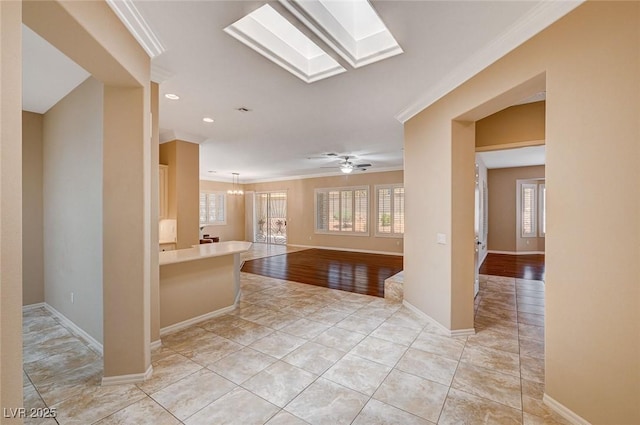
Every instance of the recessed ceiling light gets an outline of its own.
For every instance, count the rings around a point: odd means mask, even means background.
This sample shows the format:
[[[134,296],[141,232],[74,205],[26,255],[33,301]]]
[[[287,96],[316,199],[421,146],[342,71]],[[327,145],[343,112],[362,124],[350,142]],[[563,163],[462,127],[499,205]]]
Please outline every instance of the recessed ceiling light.
[[[355,68],[363,66],[404,52],[368,0],[352,0],[348,2],[325,0],[279,0],[282,5]]]
[[[212,174],[217,172],[213,170],[210,170],[206,172],[211,173],[212,173]]]
[[[203,117],[203,121],[207,123],[213,123],[214,121],[213,119],[209,117],[205,117],[204,119]]]
[[[178,100],[181,98],[177,95],[172,93],[166,93],[165,96],[167,99],[174,100]]]
[[[340,64],[268,4],[266,4],[225,28],[225,32],[306,82],[309,83],[347,71]]]

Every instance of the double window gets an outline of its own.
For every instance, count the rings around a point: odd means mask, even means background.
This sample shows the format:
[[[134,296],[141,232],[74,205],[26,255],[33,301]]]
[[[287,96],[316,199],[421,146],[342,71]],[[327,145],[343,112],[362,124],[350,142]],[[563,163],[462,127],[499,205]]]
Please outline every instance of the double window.
[[[224,192],[216,192],[206,191],[204,192],[200,192],[199,211],[199,221],[201,226],[206,225],[221,225],[226,224],[226,196]]]
[[[315,190],[315,229],[316,233],[363,235],[369,235],[369,219],[370,213],[369,186],[362,187],[327,188]],[[381,185],[375,186],[375,198],[374,207],[371,212],[374,216],[375,221],[373,227],[376,236],[402,237],[404,233],[404,187],[400,184],[395,185]]]
[[[368,187],[348,187],[344,188],[315,189],[315,227],[316,233],[327,233],[361,235],[368,235],[369,201],[369,191]]]

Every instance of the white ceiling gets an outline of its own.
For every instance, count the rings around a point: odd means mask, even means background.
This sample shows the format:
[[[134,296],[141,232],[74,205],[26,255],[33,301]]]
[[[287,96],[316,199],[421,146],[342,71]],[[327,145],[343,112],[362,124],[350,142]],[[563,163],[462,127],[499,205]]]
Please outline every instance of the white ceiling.
[[[544,165],[546,162],[545,151],[545,145],[536,146],[513,149],[477,153],[477,156],[481,158],[485,165],[488,169],[507,168],[540,165]]]
[[[23,24],[22,31],[23,55],[22,59],[23,63],[23,110],[43,114],[86,79],[90,74],[30,29]]]
[[[278,2],[268,2],[346,68],[347,72],[310,84],[304,82],[223,32],[224,28],[266,3],[262,1],[174,1],[133,0],[135,8],[165,51],[152,59],[152,74],[161,84],[160,114],[161,142],[176,138],[200,144],[200,173],[202,178],[230,181],[232,172],[239,172],[241,182],[259,181],[339,173],[337,160],[322,155],[330,152],[355,157],[355,162],[371,163],[370,172],[403,168],[403,126],[402,122],[577,6],[579,2],[551,1],[372,1],[373,6],[402,48],[404,53],[355,70],[298,21]],[[47,69],[48,78],[69,74],[49,67],[49,56],[39,53],[46,61],[25,62],[25,76],[34,69]],[[31,89],[34,79],[25,79],[25,105],[58,84],[49,84],[37,91]],[[164,93],[176,93],[182,99],[170,102]],[[202,117],[212,117],[216,122],[207,125]],[[237,112],[240,107],[248,108],[250,112]],[[35,111],[42,111],[51,106],[43,105]],[[47,81],[43,75],[35,80]]]

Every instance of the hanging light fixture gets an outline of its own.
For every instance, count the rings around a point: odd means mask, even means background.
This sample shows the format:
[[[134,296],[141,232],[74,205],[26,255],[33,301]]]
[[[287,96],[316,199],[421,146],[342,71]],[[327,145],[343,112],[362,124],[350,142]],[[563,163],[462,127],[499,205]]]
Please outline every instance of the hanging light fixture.
[[[232,173],[232,189],[230,189],[226,192],[230,195],[243,195],[244,192],[241,188],[239,181],[239,173]]]

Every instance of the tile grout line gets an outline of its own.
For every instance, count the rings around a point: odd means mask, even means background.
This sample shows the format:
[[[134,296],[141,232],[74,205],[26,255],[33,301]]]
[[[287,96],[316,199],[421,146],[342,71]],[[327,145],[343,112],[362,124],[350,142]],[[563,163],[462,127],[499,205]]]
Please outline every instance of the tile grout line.
[[[323,377],[324,373],[344,358],[347,354],[351,354],[355,356],[361,357],[357,354],[351,352],[366,339],[370,337],[375,338],[372,334],[378,329],[386,323],[391,318],[401,310],[396,308],[390,315],[385,317],[384,320],[366,334],[361,334],[364,337],[348,351],[344,353],[341,357],[334,362],[332,366],[316,376],[316,378],[312,381],[294,396],[293,399],[286,403],[284,407],[279,408],[279,410],[272,415],[268,420],[270,420],[276,415],[286,408],[287,405],[297,398],[310,386],[317,382],[319,378]],[[395,362],[394,366],[391,367],[389,372],[385,376],[382,380],[381,383],[373,393],[371,396],[369,396],[363,407],[358,412],[353,420],[354,422],[362,412],[364,408],[371,400],[375,394],[375,393],[386,380],[391,373],[396,368],[398,364],[404,357],[408,351],[423,332],[425,332],[425,326],[422,326],[418,331],[415,337],[412,338],[410,343],[404,347],[406,347],[402,356],[397,360]],[[518,354],[520,386],[521,398],[521,403],[523,399],[522,389],[522,376],[520,358],[521,358],[520,335],[518,315],[519,313],[518,309],[517,296],[517,287],[516,290],[516,325],[517,329],[516,336],[518,340]],[[454,378],[458,371],[461,361],[461,355],[457,361],[456,369],[454,371],[452,379],[449,385],[447,390],[447,394],[444,399],[444,401],[439,413],[438,420],[441,418],[445,405],[450,393],[453,383]],[[306,319],[316,323],[320,323],[325,326],[328,326],[325,331],[333,328],[336,329],[340,329],[352,333],[356,333],[360,334],[360,332],[349,329],[340,328],[336,325],[341,322],[339,321],[332,324],[324,322],[320,322],[313,319]],[[213,373],[217,373],[209,368],[206,364],[199,363],[194,361],[197,364],[202,367],[197,371],[193,372],[190,374],[166,385],[156,391],[160,391],[161,389],[187,378],[187,377],[192,375],[205,368]],[[372,307],[373,301],[366,303],[353,303],[356,308],[349,314],[344,318],[356,315],[359,310],[360,311],[368,306]],[[237,317],[240,319],[245,320],[270,329],[276,332],[280,332],[279,330],[271,327],[263,325],[259,323],[242,317]],[[243,387],[242,384],[234,384],[234,388],[242,388],[249,392],[254,395],[263,399],[262,397]],[[154,403],[161,404],[155,400],[152,395],[140,389],[145,395],[147,397],[151,398]],[[208,406],[223,397],[230,392],[227,392],[213,401],[206,406]],[[317,336],[309,339],[303,338],[306,342],[305,343],[313,342]],[[468,338],[465,338],[463,348],[462,346],[463,353],[468,343]],[[416,415],[403,409],[398,408],[392,405],[390,405],[397,409],[405,412],[414,416]],[[330,308],[330,304],[323,303],[322,307],[319,308],[320,310],[324,308]],[[124,407],[115,412],[109,414],[105,417],[108,417],[130,406]],[[271,308],[266,307],[256,304],[247,303],[249,304],[270,310]],[[232,355],[234,353],[229,353],[216,361],[226,358]],[[288,363],[282,359],[287,356],[286,355],[281,358],[276,358],[275,357],[276,361],[280,361]],[[252,348],[242,342],[240,345],[244,348]],[[177,354],[183,355],[179,352],[175,352],[171,347],[165,347],[168,349]],[[336,385],[340,385],[342,387],[347,388],[351,390],[351,388],[345,386],[337,382]],[[27,378],[33,386],[33,382],[27,373]],[[215,332],[209,331],[205,330],[205,331],[214,335],[218,336]],[[524,420],[524,403],[522,406],[522,414]],[[424,379],[425,379],[419,376],[406,372],[405,373]],[[383,338],[381,339],[388,342],[395,343],[394,341],[389,341]],[[164,410],[169,411],[162,404],[161,406]],[[394,324],[394,325],[402,328],[405,326]],[[288,335],[293,335],[286,332],[286,330],[282,332]],[[474,316],[478,314],[478,310],[476,310]],[[332,382],[335,382],[328,378],[324,378]],[[296,348],[287,354],[287,355],[296,350]],[[266,336],[255,341],[269,337]],[[429,379],[427,380],[431,382],[436,382]],[[268,353],[264,353],[263,354],[270,356]],[[356,390],[353,390],[361,394],[363,394]],[[303,315],[298,317],[305,318]],[[294,367],[298,368],[298,366],[292,365]],[[38,391],[38,394],[41,398],[41,395]],[[220,336],[221,339],[225,337]],[[374,360],[375,363],[379,363],[378,362]],[[272,405],[274,403],[268,402]],[[264,291],[272,289],[270,288]],[[279,309],[274,311],[280,311]],[[493,401],[489,399],[485,400]],[[135,402],[131,404],[138,403]],[[388,403],[380,402],[386,404]],[[363,357],[364,359],[369,360]],[[98,420],[105,419],[103,418]],[[188,359],[192,361],[194,360]]]
[[[455,370],[451,379],[451,382],[448,389],[441,409],[437,419],[436,424],[439,422],[445,407],[447,400],[449,397],[450,392],[453,386],[454,380],[461,362],[461,359],[465,349],[468,342],[468,337],[465,339],[463,347],[459,357],[457,363]],[[477,313],[476,311],[474,314],[474,322],[475,320],[475,316]]]
[[[518,347],[518,352],[519,374],[520,395],[521,407],[522,423],[524,424],[525,419],[524,418],[525,413],[524,408],[524,398],[522,384],[522,364],[521,359],[520,326],[519,313],[518,290],[518,283],[516,277],[515,284],[515,290],[516,298],[515,296],[516,310],[516,324]]]

